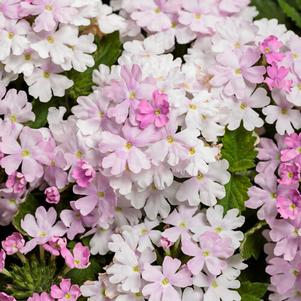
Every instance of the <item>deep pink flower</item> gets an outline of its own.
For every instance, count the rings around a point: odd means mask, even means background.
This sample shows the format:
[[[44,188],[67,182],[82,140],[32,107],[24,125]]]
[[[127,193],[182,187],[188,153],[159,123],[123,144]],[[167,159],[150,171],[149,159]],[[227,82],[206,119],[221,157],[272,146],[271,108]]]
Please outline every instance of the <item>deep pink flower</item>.
[[[290,92],[292,87],[293,81],[291,80],[287,80],[285,79],[289,73],[289,69],[283,66],[278,67],[276,63],[272,63],[272,65],[267,67],[267,72],[268,76],[265,80],[264,82],[269,86],[270,90],[274,89],[275,88],[282,90],[286,92]]]
[[[283,60],[285,56],[283,53],[279,52],[280,48],[283,47],[283,43],[275,36],[272,35],[268,37],[261,43],[260,44],[260,48],[261,52],[265,55],[267,62],[270,64],[279,62]]]
[[[155,124],[155,127],[160,128],[164,126],[169,120],[168,113],[169,115],[169,107],[168,96],[164,93],[159,92],[161,91],[155,90],[153,95],[152,103],[145,100],[140,101],[137,111],[136,115],[136,119],[139,123],[140,128],[144,129],[151,124]]]
[[[22,194],[23,194],[26,188],[26,185],[27,183],[23,174],[19,172],[15,172],[10,175],[9,175],[7,180],[6,183],[6,187],[10,189],[13,193]]]
[[[45,189],[44,193],[46,196],[46,202],[50,203],[51,204],[58,204],[60,201],[60,193],[56,186],[52,186],[54,187],[49,187]]]
[[[0,292],[0,301],[16,301],[16,299],[12,296],[10,296],[3,292]]]
[[[25,241],[23,237],[20,233],[16,232],[13,233],[13,234],[9,236],[3,241],[2,242],[2,246],[5,251],[8,255],[12,255],[20,251],[24,246],[25,245]]]
[[[4,250],[0,250],[0,272],[2,272],[4,270],[5,266],[5,264],[6,254]]]
[[[55,256],[59,256],[61,251],[65,249],[67,245],[67,241],[66,238],[54,237],[48,241],[48,243],[43,245],[43,248],[47,251],[51,253],[51,254]]]
[[[142,274],[143,279],[151,283],[144,286],[142,292],[144,296],[150,296],[150,300],[158,301],[162,300],[166,300],[181,301],[179,294],[174,287],[184,288],[188,286],[192,285],[192,280],[191,275],[186,266],[179,270],[181,266],[181,261],[168,256],[164,258],[162,266],[162,272],[156,267],[149,264],[145,264]]]
[[[298,162],[301,160],[301,134],[293,133],[293,134],[286,136],[285,140],[284,140],[286,148],[285,147],[282,151],[281,149],[281,160],[285,162],[287,161],[294,160]]]
[[[277,198],[276,203],[278,211],[281,215],[283,218],[287,219],[289,218],[294,220],[295,219],[301,214],[301,196],[298,190],[290,190],[287,194],[283,195],[279,195]]]
[[[62,250],[61,254],[65,259],[66,264],[69,268],[74,269],[74,268],[79,269],[86,269],[90,264],[89,260],[90,256],[90,252],[88,247],[84,246],[80,243],[77,243],[74,248],[72,253],[67,249]]]
[[[72,285],[71,280],[69,279],[62,279],[59,286],[55,285],[53,285],[52,284],[50,296],[60,301],[76,301],[79,297],[81,295],[79,286],[77,285]]]
[[[87,161],[83,160],[79,160],[74,168],[72,172],[72,177],[75,179],[78,186],[85,188],[89,186],[89,185],[93,180],[96,174],[95,170],[94,169]]]

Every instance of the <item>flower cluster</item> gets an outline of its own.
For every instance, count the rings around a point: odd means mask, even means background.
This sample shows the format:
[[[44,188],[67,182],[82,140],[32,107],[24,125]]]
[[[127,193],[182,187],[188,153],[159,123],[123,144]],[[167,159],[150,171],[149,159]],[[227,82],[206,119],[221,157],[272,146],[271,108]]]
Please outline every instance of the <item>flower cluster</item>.
[[[249,189],[249,199],[245,204],[250,208],[259,209],[257,214],[259,219],[267,221],[270,229],[265,235],[268,241],[265,250],[268,255],[268,266],[265,271],[271,275],[271,282],[270,289],[273,293],[269,300],[279,300],[280,296],[284,300],[297,300],[300,296],[300,276],[301,268],[300,264],[301,228],[300,209],[301,205],[299,187],[300,172],[299,167],[301,163],[297,160],[300,156],[300,134],[294,134],[283,136],[276,136],[277,145],[272,139],[262,138],[259,148],[258,158],[260,161],[257,167],[258,174],[255,178],[256,186]]]
[[[125,26],[123,19],[117,15],[112,14],[112,8],[97,0],[84,1],[58,0],[36,0],[30,1],[9,0],[0,2],[0,40],[2,47],[0,55],[1,69],[1,87],[2,91],[10,81],[15,80],[21,73],[29,88],[29,94],[43,102],[47,102],[51,99],[52,95],[60,97],[65,95],[65,90],[73,86],[73,81],[61,73],[73,69],[81,73],[94,65],[94,60],[91,54],[96,50],[96,46],[93,42],[95,37],[91,32],[95,26],[100,32],[109,33],[120,29]]]

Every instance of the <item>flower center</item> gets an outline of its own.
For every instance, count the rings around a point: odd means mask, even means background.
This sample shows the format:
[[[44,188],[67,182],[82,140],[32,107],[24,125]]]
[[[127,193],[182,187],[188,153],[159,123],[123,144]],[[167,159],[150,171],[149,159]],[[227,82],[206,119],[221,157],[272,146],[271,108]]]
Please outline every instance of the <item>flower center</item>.
[[[129,94],[129,99],[132,100],[136,99],[136,92],[135,91],[131,91]]]
[[[14,123],[18,120],[17,119],[15,115],[11,115],[9,118],[12,123]]]
[[[140,271],[140,270],[139,266],[135,266],[135,268],[134,266],[132,270],[134,271],[132,272],[139,273]]]
[[[161,283],[165,286],[169,285],[169,280],[166,278],[164,278]]]
[[[50,44],[53,44],[54,42],[54,38],[51,36],[49,36],[48,35],[47,40]]]
[[[53,6],[49,4],[45,6],[45,11],[52,11],[53,10]]]
[[[204,176],[203,174],[199,172],[197,176],[198,181],[199,180],[201,180],[205,177]]]
[[[105,192],[101,191],[103,192],[98,192],[97,194],[99,198],[104,198],[105,196]]]
[[[14,37],[14,33],[13,32],[9,32],[8,35],[8,37],[11,41]]]
[[[65,294],[65,299],[69,300],[70,298],[71,300],[71,294],[68,292],[69,293]]]
[[[174,138],[172,136],[168,136],[167,138],[167,142],[170,144],[172,144],[174,142]]]
[[[75,265],[79,265],[80,264],[80,260],[76,259],[75,258],[74,263]]]
[[[217,288],[218,286],[217,282],[214,280],[211,285],[213,288]]]
[[[154,9],[154,12],[158,14],[161,12],[161,9],[158,7]]]
[[[78,150],[75,154],[76,158],[80,159],[82,156],[83,155],[81,151]]]
[[[189,149],[189,153],[192,157],[196,152],[196,151],[194,147],[192,147]]]
[[[25,149],[22,151],[22,157],[28,157],[30,154],[29,150]]]
[[[203,254],[204,257],[207,257],[211,254],[207,251],[204,251]]]
[[[155,111],[155,115],[159,116],[161,113],[160,109],[156,109]]]
[[[245,103],[241,103],[240,106],[241,109],[244,110],[247,108],[247,104]]]
[[[223,228],[219,226],[215,228],[215,232],[220,233],[223,231]]]
[[[236,76],[237,75],[241,75],[241,69],[239,68],[238,67],[235,71]]]
[[[198,107],[194,104],[189,104],[189,108],[192,110],[196,110],[197,108]]]
[[[133,145],[131,144],[133,143],[128,142],[125,144],[125,148],[129,150],[131,149]]]
[[[197,20],[201,20],[202,16],[200,13],[196,13],[195,16],[196,21]]]
[[[44,78],[49,79],[50,75],[50,73],[45,71],[43,74]]]
[[[24,57],[26,61],[30,61],[32,57],[31,54],[28,53],[24,55]]]
[[[40,231],[38,236],[42,238],[45,238],[47,235],[47,233],[43,231]]]

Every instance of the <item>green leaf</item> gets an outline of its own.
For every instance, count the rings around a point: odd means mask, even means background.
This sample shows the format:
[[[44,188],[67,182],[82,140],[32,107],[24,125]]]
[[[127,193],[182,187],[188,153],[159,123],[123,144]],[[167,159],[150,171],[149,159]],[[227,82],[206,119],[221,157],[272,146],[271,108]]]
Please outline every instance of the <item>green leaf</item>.
[[[244,259],[249,259],[252,257],[256,259],[256,261],[259,257],[265,240],[262,235],[262,232],[267,225],[266,221],[260,221],[252,228],[245,233],[245,237],[240,247],[240,251],[241,255]]]
[[[278,0],[278,2],[282,10],[291,20],[295,22],[296,25],[300,28],[301,28],[301,16],[297,9],[292,6],[284,0]]]
[[[36,210],[39,206],[39,202],[38,201],[32,194],[28,194],[25,201],[19,205],[18,211],[16,215],[14,216],[13,220],[13,224],[16,229],[23,234],[26,235],[26,232],[23,231],[21,227],[21,221],[25,216],[27,214],[34,214]]]
[[[98,274],[102,271],[102,267],[105,262],[104,259],[99,256],[92,256],[90,259],[90,264],[88,268],[84,269],[74,269],[67,273],[66,278],[71,278],[72,282],[72,283],[81,285],[82,284],[87,280],[91,280],[91,281],[96,279]]]
[[[37,129],[45,126],[47,123],[48,110],[50,107],[54,107],[60,104],[61,102],[63,105],[63,101],[62,97],[61,99],[54,97],[49,102],[45,103],[43,103],[35,99],[32,103],[33,109],[33,111],[35,115],[35,120],[32,122],[28,122],[27,125],[32,128]]]
[[[259,13],[259,15],[255,18],[259,19],[264,18],[271,19],[275,18],[278,19],[279,23],[285,23],[286,16],[285,15],[281,9],[279,9],[279,7],[275,1],[271,0],[252,0],[252,5],[256,7]]]
[[[225,211],[234,208],[240,209],[238,210],[243,211],[245,210],[245,202],[248,198],[248,194],[247,193],[248,189],[252,186],[250,179],[246,176],[235,175],[231,175],[231,178],[229,183],[225,185],[226,192],[226,196],[221,200],[218,202],[224,207]]]
[[[119,34],[120,33],[116,32],[105,36],[100,40],[96,40],[97,50],[94,55],[95,64],[93,68],[89,68],[84,72],[82,73],[74,71],[74,70],[67,73],[68,78],[74,81],[74,85],[69,89],[68,93],[71,98],[75,100],[80,96],[85,96],[89,95],[92,91],[93,82],[92,81],[93,70],[99,66],[100,64],[104,64],[108,66],[112,66],[117,60],[120,55],[121,51],[121,43],[119,38]]]
[[[245,281],[246,282],[241,282],[241,286],[238,290],[241,296],[241,301],[260,301],[264,296],[267,290],[268,285],[264,283],[257,282],[253,282]]]
[[[232,131],[227,130],[222,140],[223,147],[222,150],[222,157],[228,161],[230,166],[229,170],[231,173],[244,172],[251,168],[255,167],[255,160],[257,153],[255,150],[255,144],[256,138],[253,133],[246,130],[241,126],[238,130]]]

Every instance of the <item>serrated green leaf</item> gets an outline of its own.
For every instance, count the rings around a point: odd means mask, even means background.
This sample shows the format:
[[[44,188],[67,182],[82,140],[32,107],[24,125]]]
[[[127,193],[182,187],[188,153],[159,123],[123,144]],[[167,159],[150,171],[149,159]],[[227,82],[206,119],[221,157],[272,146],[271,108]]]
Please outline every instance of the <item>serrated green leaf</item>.
[[[259,13],[256,19],[267,18],[267,19],[271,19],[275,18],[278,19],[279,23],[285,23],[285,21],[286,17],[282,10],[279,9],[279,7],[275,1],[271,0],[252,0],[251,4],[256,7]]]
[[[246,259],[250,259],[252,257],[256,259],[258,259],[262,250],[263,245],[265,241],[262,235],[262,231],[267,225],[268,224],[264,221],[260,221],[253,227],[245,233],[245,237],[240,247],[240,251],[242,258]]]
[[[112,66],[117,60],[120,55],[121,51],[121,44],[118,31],[113,33],[105,36],[100,40],[102,41],[96,40],[97,50],[93,56],[95,61],[95,65],[91,68],[89,68],[84,72],[82,73],[74,71],[75,70],[71,71],[66,74],[68,78],[74,81],[74,85],[68,90],[68,94],[72,99],[76,100],[80,96],[85,96],[89,95],[92,91],[92,84],[93,86],[92,78],[93,72],[100,64],[104,64],[108,66]]]
[[[288,17],[300,28],[301,28],[301,16],[299,12],[298,12],[296,8],[295,8],[284,0],[278,0],[278,2],[282,10],[287,16]]]
[[[226,197],[219,201],[219,203],[224,207],[225,211],[234,208],[240,209],[238,210],[243,211],[245,210],[245,202],[248,198],[248,194],[247,193],[248,189],[252,186],[250,179],[246,176],[235,175],[231,175],[231,178],[229,182],[225,187],[226,191]]]
[[[246,130],[241,126],[238,130],[232,131],[227,130],[222,140],[223,147],[222,150],[222,157],[228,161],[230,166],[229,169],[230,173],[244,172],[251,168],[255,167],[255,160],[257,152],[255,150],[255,145],[256,137],[253,136],[253,133]]]
[[[254,282],[244,281],[246,282],[241,282],[241,286],[238,290],[241,296],[241,301],[260,301],[264,296],[267,290],[268,285],[266,283]]]
[[[25,216],[27,214],[32,214],[34,215],[36,210],[39,206],[39,202],[38,201],[32,194],[28,194],[25,201],[19,205],[18,211],[14,217],[13,220],[13,224],[16,229],[23,234],[26,235],[26,232],[23,231],[21,227],[21,221]]]

